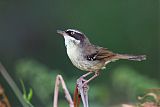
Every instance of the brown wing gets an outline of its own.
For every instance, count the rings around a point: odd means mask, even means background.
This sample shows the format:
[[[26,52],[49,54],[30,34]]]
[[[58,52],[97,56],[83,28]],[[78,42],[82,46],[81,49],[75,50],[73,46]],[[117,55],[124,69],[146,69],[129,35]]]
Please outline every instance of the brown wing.
[[[100,47],[94,46],[88,46],[90,47],[86,47],[88,48],[84,50],[87,50],[84,52],[88,52],[86,54],[86,59],[90,61],[99,60],[105,60],[103,61],[111,60],[117,55],[115,54],[107,49],[107,48]]]
[[[97,55],[96,59],[99,60],[103,60],[108,61],[106,60],[111,60],[117,55],[105,48],[100,48],[97,54]]]

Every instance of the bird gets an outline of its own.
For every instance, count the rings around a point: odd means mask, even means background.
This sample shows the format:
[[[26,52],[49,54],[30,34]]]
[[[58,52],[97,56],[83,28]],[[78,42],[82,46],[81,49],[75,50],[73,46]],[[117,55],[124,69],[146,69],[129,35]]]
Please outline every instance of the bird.
[[[67,54],[73,65],[77,67],[79,69],[83,71],[88,71],[87,73],[82,76],[82,78],[86,77],[87,76],[94,72],[95,73],[91,78],[84,82],[84,84],[86,84],[92,80],[99,75],[99,71],[102,69],[105,69],[107,64],[114,61],[121,59],[124,59],[136,61],[141,61],[146,59],[146,55],[139,55],[121,54],[115,53],[106,48],[92,44],[86,35],[82,32],[78,30],[72,29],[69,29],[65,30],[57,30],[57,34],[58,33],[64,37],[65,45],[67,52]]]

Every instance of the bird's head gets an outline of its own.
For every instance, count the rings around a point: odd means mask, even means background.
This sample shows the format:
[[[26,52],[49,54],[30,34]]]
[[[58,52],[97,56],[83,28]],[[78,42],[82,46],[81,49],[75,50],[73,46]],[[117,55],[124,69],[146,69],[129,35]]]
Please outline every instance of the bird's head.
[[[88,43],[90,43],[87,37],[81,32],[77,30],[72,29],[68,29],[64,31],[60,30],[57,30],[57,33],[61,34],[64,38],[65,40],[65,45],[67,46],[70,45],[68,46],[82,45]]]

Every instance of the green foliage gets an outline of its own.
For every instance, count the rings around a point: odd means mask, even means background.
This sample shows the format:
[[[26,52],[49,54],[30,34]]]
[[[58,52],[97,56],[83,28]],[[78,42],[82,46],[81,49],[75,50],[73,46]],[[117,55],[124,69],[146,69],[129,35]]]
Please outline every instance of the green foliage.
[[[118,68],[116,68],[113,72],[112,78],[113,84],[113,85],[116,91],[119,91],[119,93],[121,92],[126,93],[129,98],[134,98],[138,95],[140,95],[144,93],[145,91],[146,90],[150,88],[158,88],[159,86],[159,85],[156,80],[148,78],[147,76],[142,75],[141,76],[138,72],[131,68],[127,66],[122,66]]]
[[[146,94],[142,94],[144,95],[138,97],[139,104],[137,105],[141,105],[140,106],[146,103],[151,103],[157,106],[158,107],[160,106],[160,88],[153,88],[148,90],[144,93]]]
[[[41,103],[47,106],[48,105],[53,102],[51,102],[51,101],[53,94],[54,89],[54,85],[55,77],[58,72],[54,71],[53,71],[49,69],[44,65],[37,62],[38,61],[24,59],[18,62],[16,68],[18,78],[19,77],[23,79],[24,81],[29,83],[29,84],[33,89],[33,91],[38,98],[39,100],[40,98],[40,103]],[[32,96],[32,89],[30,89],[30,91],[28,95],[27,96],[26,91],[24,86],[23,84],[25,83],[22,83],[23,90],[25,99],[28,101],[30,101],[30,99]]]
[[[96,84],[98,85],[90,85],[89,96],[89,98],[91,102],[92,103],[97,102],[95,103],[105,104],[110,101],[110,97],[109,99],[110,94],[109,91],[110,91],[107,86],[103,86]]]
[[[32,88],[30,88],[28,94],[27,94],[25,86],[23,81],[21,80],[20,80],[22,87],[23,93],[23,97],[24,99],[27,103],[27,105],[28,103],[30,107],[34,107],[31,102],[32,96],[33,98],[33,93]]]

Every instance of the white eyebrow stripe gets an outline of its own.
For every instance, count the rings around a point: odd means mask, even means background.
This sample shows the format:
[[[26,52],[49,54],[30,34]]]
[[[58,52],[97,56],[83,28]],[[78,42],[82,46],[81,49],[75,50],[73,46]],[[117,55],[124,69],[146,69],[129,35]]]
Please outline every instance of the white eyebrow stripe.
[[[65,31],[71,31],[82,34],[83,33],[77,30],[72,29],[68,29]]]

